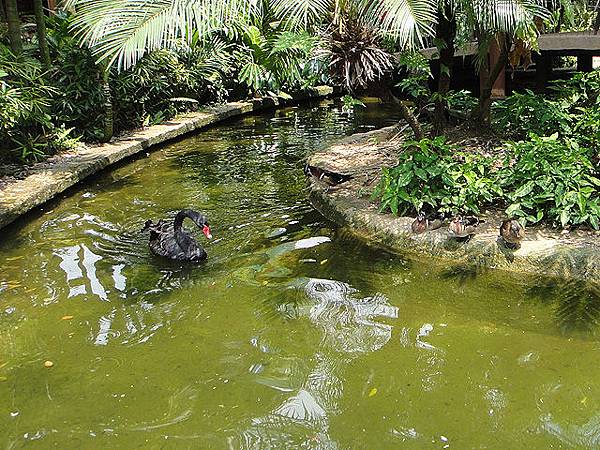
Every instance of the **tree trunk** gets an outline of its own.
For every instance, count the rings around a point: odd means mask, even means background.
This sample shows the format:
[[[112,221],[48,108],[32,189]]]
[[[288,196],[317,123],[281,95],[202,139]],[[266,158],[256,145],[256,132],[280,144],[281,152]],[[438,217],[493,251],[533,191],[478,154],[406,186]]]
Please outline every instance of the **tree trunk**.
[[[416,140],[420,140],[424,138],[424,134],[421,126],[417,118],[406,104],[406,103],[396,97],[390,93],[390,95],[394,102],[399,106],[401,114],[403,118],[407,123],[410,127],[414,134]]]
[[[440,73],[439,73],[437,93],[435,100],[434,121],[434,131],[436,135],[442,134],[447,124],[447,110],[446,97],[450,89],[451,76],[454,59],[455,49],[454,41],[456,36],[457,27],[456,20],[447,6],[446,10],[438,12],[438,23],[436,29],[436,38],[438,42]]]
[[[101,83],[104,96],[104,103],[103,107],[104,111],[104,127],[102,141],[107,143],[113,137],[114,131],[114,119],[112,99],[109,81],[110,73],[110,69],[106,63],[100,63],[101,77]]]
[[[508,62],[508,57],[510,46],[510,42],[506,36],[498,36],[499,41],[498,43],[500,51],[499,57],[494,67],[490,68],[488,63],[488,68],[487,75],[482,83],[477,112],[478,124],[488,129],[491,123],[491,96],[493,85],[503,69],[505,68]]]
[[[22,51],[21,25],[16,0],[5,0],[5,10],[8,26],[8,35],[12,52],[17,55],[21,53]]]
[[[2,0],[0,0],[0,22],[6,22],[6,14],[4,4]]]
[[[46,36],[46,30],[45,17],[44,13],[42,0],[34,0],[33,2],[36,21],[37,33],[39,44],[40,56],[44,70],[49,70],[51,62],[50,61],[50,57],[47,39]]]

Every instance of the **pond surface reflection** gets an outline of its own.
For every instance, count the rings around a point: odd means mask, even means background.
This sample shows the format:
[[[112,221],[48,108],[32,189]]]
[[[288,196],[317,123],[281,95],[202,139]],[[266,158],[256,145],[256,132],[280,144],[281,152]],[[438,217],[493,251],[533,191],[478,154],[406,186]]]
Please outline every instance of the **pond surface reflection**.
[[[0,440],[3,447],[126,448],[439,448],[597,447],[600,440],[600,346],[597,339],[598,291],[594,280],[563,285],[554,280],[513,278],[468,266],[449,269],[397,256],[366,246],[324,219],[307,203],[302,161],[306,154],[346,134],[393,123],[398,113],[384,104],[346,115],[337,104],[327,102],[229,122],[101,174],[3,232],[0,247]],[[205,244],[210,260],[195,268],[151,256],[141,229],[146,219],[170,218],[187,206],[207,213],[215,239]]]

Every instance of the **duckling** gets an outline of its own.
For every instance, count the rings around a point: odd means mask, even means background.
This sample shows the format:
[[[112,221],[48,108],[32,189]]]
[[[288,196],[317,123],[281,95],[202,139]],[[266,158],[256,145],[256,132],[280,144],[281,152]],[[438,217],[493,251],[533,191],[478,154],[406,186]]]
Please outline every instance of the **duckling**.
[[[453,238],[460,239],[469,238],[476,233],[476,229],[479,223],[479,218],[472,216],[463,217],[459,215],[453,218],[450,223],[448,229],[449,233]]]
[[[413,233],[418,234],[424,233],[426,231],[430,231],[435,230],[441,227],[445,219],[445,214],[441,212],[433,212],[427,215],[426,216],[424,212],[420,211],[411,226]]]
[[[525,235],[525,231],[523,227],[517,220],[513,219],[508,219],[503,221],[499,229],[500,235],[506,247],[515,250],[520,248],[520,244],[523,239]]]

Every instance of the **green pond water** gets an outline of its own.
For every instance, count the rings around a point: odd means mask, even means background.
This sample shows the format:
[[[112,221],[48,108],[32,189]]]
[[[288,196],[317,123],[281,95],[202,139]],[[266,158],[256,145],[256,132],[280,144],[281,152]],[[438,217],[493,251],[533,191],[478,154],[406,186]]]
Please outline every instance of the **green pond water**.
[[[596,293],[577,283],[565,285],[475,269],[453,270],[369,248],[321,217],[308,205],[302,158],[343,135],[393,123],[397,113],[377,104],[348,116],[341,113],[339,104],[323,103],[233,120],[100,174],[2,232],[0,239],[0,448],[311,448],[315,449],[448,448],[598,448],[600,444],[600,346],[595,325],[600,309]],[[169,218],[186,206],[208,213],[214,238],[205,244],[210,259],[201,266],[180,265],[150,255],[141,227],[146,219]]]

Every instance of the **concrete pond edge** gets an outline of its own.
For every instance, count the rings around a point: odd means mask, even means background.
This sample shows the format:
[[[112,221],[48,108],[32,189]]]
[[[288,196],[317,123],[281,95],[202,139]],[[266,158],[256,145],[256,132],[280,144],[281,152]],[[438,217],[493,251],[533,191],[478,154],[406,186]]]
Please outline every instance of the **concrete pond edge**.
[[[336,94],[335,89],[328,86],[320,86],[300,91],[291,95],[285,94],[255,99],[250,101],[232,102],[222,105],[203,108],[197,112],[181,115],[165,123],[152,126],[106,144],[94,146],[80,145],[76,152],[64,156],[40,170],[35,170],[25,178],[9,184],[0,191],[0,228],[4,227],[23,215],[57,196],[87,177],[129,157],[155,146],[159,145],[233,117],[280,107],[294,105],[307,100],[325,98]]]
[[[416,235],[411,231],[412,217],[397,217],[387,213],[380,213],[377,204],[370,198],[382,165],[394,165],[390,155],[394,150],[393,139],[398,136],[396,126],[350,136],[310,156],[307,161],[310,188],[309,195],[312,205],[322,214],[362,240],[396,254],[433,259],[451,271],[476,274],[487,269],[496,269],[541,277],[557,277],[563,279],[577,279],[597,283],[600,279],[600,233],[596,231],[577,230],[566,232],[542,226],[529,227],[526,231],[526,237],[518,251],[507,249],[499,239],[499,225],[504,217],[501,212],[485,211],[481,217],[484,221],[478,233],[468,242],[458,242],[450,237],[446,227]]]

